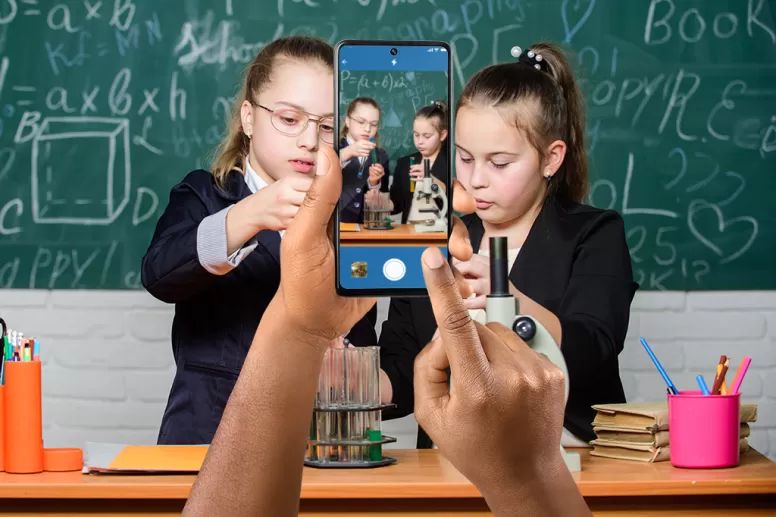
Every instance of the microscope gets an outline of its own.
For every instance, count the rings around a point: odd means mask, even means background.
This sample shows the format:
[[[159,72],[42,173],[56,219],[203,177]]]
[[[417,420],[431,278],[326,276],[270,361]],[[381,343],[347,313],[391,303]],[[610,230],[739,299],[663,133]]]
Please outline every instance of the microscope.
[[[490,249],[490,275],[491,291],[486,298],[486,313],[488,322],[498,322],[511,329],[532,349],[538,353],[545,355],[548,359],[560,368],[564,377],[564,404],[568,401],[569,392],[568,369],[564,358],[560,349],[547,329],[533,317],[519,314],[519,302],[509,291],[507,237],[491,237],[489,241]],[[571,472],[581,472],[581,459],[579,453],[567,453],[561,444],[560,452],[567,466]]]
[[[408,218],[408,223],[415,224],[415,232],[447,232],[447,217],[448,199],[444,191],[438,184],[434,183],[431,174],[430,159],[424,159],[424,177],[416,185]],[[441,201],[441,209],[437,204],[437,200]]]

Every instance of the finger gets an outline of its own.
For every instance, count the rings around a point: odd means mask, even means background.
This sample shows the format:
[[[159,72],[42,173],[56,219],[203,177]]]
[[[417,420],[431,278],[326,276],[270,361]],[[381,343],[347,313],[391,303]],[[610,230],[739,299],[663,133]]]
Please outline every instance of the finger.
[[[450,364],[442,340],[438,337],[430,341],[417,356],[414,365],[414,382],[415,404],[421,404],[431,403],[437,404],[450,397],[446,371]]]
[[[502,344],[505,347],[514,354],[524,354],[531,351],[530,347],[511,329],[499,323],[491,322],[486,325],[494,334]],[[519,365],[520,361],[516,361]]]
[[[469,310],[473,310],[480,309],[485,310],[486,306],[486,295],[477,295],[476,297],[464,299],[464,303],[465,307]]]
[[[455,179],[453,181],[453,210],[463,214],[470,214],[475,212],[476,206],[473,197],[468,193],[459,180]]]
[[[487,359],[480,344],[475,327],[463,303],[453,272],[438,248],[429,248],[424,251],[422,258],[424,278],[439,331],[449,358],[453,375],[460,375],[469,381],[478,378],[487,370]]]
[[[318,151],[315,170],[315,175],[295,218],[295,223],[288,231],[288,237],[299,238],[303,245],[312,247],[320,245],[321,241],[328,239],[326,230],[332,214],[341,194],[342,182],[342,174],[339,160],[333,148],[326,146],[321,146]]]
[[[467,261],[471,259],[473,253],[473,249],[470,240],[468,230],[462,220],[458,216],[453,216],[453,224],[448,246],[450,254],[456,259]]]
[[[308,176],[298,175],[286,177],[286,180],[293,191],[305,193],[307,192],[312,184],[313,180],[311,177]]]
[[[295,206],[299,206],[303,203],[306,196],[306,192],[302,192],[294,190],[292,191],[286,196],[289,203]]]
[[[458,270],[457,268],[453,267],[453,271],[456,283],[461,296],[464,301],[471,296],[474,292],[469,282],[463,276]]]
[[[479,277],[488,277],[490,273],[490,262],[488,258],[481,255],[472,256],[472,260],[470,261],[471,267],[471,273]]]

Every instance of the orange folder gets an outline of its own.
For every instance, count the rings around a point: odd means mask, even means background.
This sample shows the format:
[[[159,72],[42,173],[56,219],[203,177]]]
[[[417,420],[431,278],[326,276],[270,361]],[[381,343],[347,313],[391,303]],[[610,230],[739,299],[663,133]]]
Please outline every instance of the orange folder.
[[[197,473],[201,468],[208,450],[208,445],[148,445],[150,446],[99,444],[88,443],[85,448],[85,471],[91,473]]]

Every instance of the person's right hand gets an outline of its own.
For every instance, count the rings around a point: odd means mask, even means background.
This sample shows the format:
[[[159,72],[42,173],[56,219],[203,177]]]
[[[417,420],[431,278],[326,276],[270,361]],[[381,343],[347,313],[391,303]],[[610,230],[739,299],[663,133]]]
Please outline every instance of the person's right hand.
[[[301,175],[293,175],[281,178],[272,184],[253,194],[252,204],[260,213],[257,218],[260,229],[279,231],[287,229],[299,210],[312,183],[312,177]]]
[[[367,156],[376,146],[376,144],[367,140],[358,139],[352,144],[342,149],[340,155],[342,160],[347,160],[357,156]]]
[[[482,325],[473,321],[464,305],[453,272],[437,248],[429,248],[422,256],[424,278],[438,326],[437,334],[416,358],[414,376],[415,405],[414,413],[418,422],[452,464],[476,486],[486,499],[503,501],[503,493],[515,490],[515,484],[531,482],[544,471],[561,472],[567,469],[560,455],[560,445],[564,413],[564,381],[562,371],[544,356],[533,351],[510,329],[496,322]],[[446,370],[451,368],[451,384],[448,388]]]
[[[411,180],[415,181],[419,181],[423,179],[424,175],[424,166],[421,164],[415,164],[410,167],[409,172]]]

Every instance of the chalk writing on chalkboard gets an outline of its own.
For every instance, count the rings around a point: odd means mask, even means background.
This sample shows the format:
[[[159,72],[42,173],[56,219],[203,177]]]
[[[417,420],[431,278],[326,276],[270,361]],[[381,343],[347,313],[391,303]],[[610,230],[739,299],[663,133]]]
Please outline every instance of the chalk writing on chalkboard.
[[[453,50],[453,109],[465,81],[485,65],[512,60],[509,49],[549,38],[568,46],[585,98],[591,205],[616,210],[623,216],[635,277],[645,290],[682,289],[776,289],[776,216],[771,208],[776,179],[776,11],[766,0],[650,0],[644,3],[615,0],[434,0],[278,0],[272,3],[243,0],[183,0],[171,3],[148,0],[0,0],[0,288],[91,289],[139,289],[140,262],[173,185],[194,168],[208,168],[235,104],[240,75],[259,50],[276,37],[309,33],[332,43],[345,39],[447,40]],[[442,96],[443,86],[421,75],[352,72],[346,79],[352,87],[337,102],[347,105],[354,93],[379,94],[385,105],[380,129],[381,143],[393,159],[415,150],[406,117]]]

